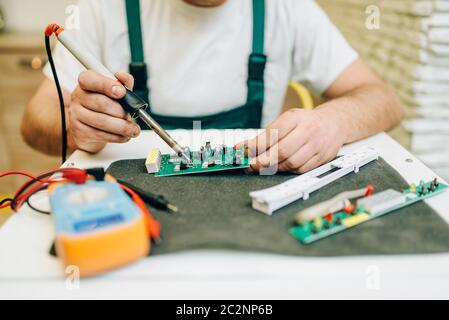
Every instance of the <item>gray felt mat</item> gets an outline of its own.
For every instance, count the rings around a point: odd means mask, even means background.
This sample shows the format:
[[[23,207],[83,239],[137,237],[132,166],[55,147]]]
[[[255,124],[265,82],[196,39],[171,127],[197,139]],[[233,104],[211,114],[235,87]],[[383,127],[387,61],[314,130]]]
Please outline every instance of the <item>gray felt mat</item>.
[[[163,254],[192,249],[227,249],[299,256],[340,256],[386,254],[405,254],[449,252],[449,227],[426,203],[420,203],[359,226],[347,231],[307,246],[302,245],[287,232],[293,224],[295,213],[301,209],[327,199],[343,191],[361,188],[369,184],[376,185],[376,191],[392,188],[399,189],[407,185],[402,177],[382,159],[362,168],[358,174],[352,174],[312,194],[310,199],[305,202],[301,200],[278,211],[271,217],[252,210],[250,203],[249,192],[278,184],[292,177],[291,175],[261,176],[249,176],[240,171],[190,176],[158,178],[145,173],[144,160],[126,160],[113,163],[108,170],[113,176],[146,190],[164,195],[180,208],[180,213],[175,216],[153,209],[151,210],[162,226],[163,243],[153,248],[152,254]]]

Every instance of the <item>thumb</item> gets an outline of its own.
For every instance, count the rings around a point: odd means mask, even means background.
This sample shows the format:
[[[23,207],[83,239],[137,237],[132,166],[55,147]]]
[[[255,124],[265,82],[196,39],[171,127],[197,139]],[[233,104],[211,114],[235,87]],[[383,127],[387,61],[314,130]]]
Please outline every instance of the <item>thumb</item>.
[[[124,72],[118,72],[114,74],[120,82],[126,87],[131,90],[133,90],[134,84],[134,78],[131,74]]]

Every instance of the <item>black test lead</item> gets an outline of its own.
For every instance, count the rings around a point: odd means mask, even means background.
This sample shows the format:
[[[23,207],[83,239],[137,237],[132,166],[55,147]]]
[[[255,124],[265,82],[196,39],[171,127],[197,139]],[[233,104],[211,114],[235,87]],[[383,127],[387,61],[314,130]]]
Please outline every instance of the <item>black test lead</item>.
[[[135,192],[148,204],[156,209],[167,210],[173,213],[177,213],[179,211],[177,207],[169,202],[170,201],[166,200],[164,196],[151,193],[141,189],[129,183],[119,180],[117,180],[117,182],[131,189]]]

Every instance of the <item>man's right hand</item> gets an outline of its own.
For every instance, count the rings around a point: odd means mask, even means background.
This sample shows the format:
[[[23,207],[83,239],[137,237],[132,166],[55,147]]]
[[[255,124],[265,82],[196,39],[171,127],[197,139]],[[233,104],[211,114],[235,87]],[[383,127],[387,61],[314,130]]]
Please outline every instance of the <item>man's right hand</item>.
[[[124,86],[117,81],[113,80],[93,71],[86,71],[81,73],[78,79],[78,85],[72,94],[71,101],[69,108],[69,128],[72,138],[78,149],[93,153],[100,152],[109,142],[116,143],[123,143],[127,142],[132,138],[139,136],[140,132],[139,126],[131,120],[129,116],[116,100],[124,97],[126,93],[125,86],[132,90],[134,83],[134,79],[129,73],[116,73],[115,75]]]

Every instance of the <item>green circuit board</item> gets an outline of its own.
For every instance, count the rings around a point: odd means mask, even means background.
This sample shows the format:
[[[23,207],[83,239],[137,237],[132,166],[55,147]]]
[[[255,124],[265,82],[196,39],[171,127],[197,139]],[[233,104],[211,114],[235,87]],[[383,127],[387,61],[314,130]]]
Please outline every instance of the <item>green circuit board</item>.
[[[401,203],[397,203],[389,207],[374,213],[370,213],[364,206],[356,206],[355,211],[349,214],[343,211],[340,211],[328,216],[316,219],[297,226],[290,229],[290,234],[303,244],[310,244],[317,241],[331,236],[344,231],[361,224],[380,217],[397,210],[414,204],[421,201],[439,194],[449,188],[449,186],[442,183],[435,183],[436,180],[427,183],[421,182],[419,186],[414,186],[406,189],[402,192]]]
[[[232,147],[221,146],[217,148],[213,149],[208,144],[199,151],[189,151],[191,162],[192,160],[192,165],[187,165],[183,164],[180,158],[173,155],[165,154],[161,155],[161,163],[159,171],[155,175],[156,177],[160,177],[206,173],[214,172],[250,168],[250,163],[249,159],[245,153],[244,147],[241,149],[236,149]]]

